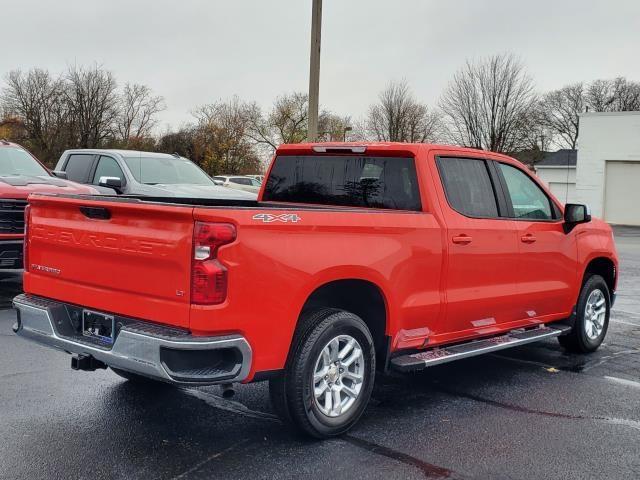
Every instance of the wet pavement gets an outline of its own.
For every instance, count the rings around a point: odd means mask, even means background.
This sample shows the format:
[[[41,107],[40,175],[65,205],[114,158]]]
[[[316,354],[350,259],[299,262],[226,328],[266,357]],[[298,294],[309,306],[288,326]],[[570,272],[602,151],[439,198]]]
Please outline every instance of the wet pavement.
[[[343,438],[322,442],[305,440],[288,431],[272,413],[265,382],[239,387],[233,400],[222,399],[219,387],[178,388],[162,385],[146,387],[131,385],[108,370],[89,373],[71,371],[69,356],[17,339],[10,328],[16,315],[8,308],[10,298],[21,288],[16,278],[0,281],[0,345],[0,479],[96,478],[146,479],[263,478],[422,478],[487,479],[592,478],[605,479],[640,478],[640,229],[619,229],[616,236],[621,259],[619,294],[605,345],[595,354],[587,356],[565,354],[553,340],[435,367],[419,374],[379,377],[370,406],[356,428]]]

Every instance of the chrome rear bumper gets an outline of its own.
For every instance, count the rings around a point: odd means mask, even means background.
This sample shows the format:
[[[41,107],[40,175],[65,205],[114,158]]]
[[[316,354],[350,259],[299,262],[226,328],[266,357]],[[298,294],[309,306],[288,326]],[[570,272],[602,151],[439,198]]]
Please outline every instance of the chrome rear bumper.
[[[184,331],[121,317],[126,322],[118,330],[112,346],[97,345],[81,335],[72,318],[73,313],[82,308],[36,296],[22,294],[14,298],[13,305],[18,311],[18,318],[14,330],[18,335],[38,343],[73,354],[90,356],[109,366],[156,379],[180,385],[196,385],[238,382],[243,381],[248,375],[251,367],[252,351],[246,339],[240,335],[232,335],[216,337],[195,337]]]

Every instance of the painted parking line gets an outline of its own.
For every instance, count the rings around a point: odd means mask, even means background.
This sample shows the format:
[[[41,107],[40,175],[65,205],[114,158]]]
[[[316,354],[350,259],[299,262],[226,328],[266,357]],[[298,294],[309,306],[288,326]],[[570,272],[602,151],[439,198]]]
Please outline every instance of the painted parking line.
[[[640,327],[640,323],[635,323],[621,320],[615,319],[611,318],[613,319],[610,319],[610,322],[628,325],[638,327]]]
[[[626,379],[615,377],[609,376],[605,376],[604,378],[610,381],[620,384],[640,389],[640,382],[638,382]]]

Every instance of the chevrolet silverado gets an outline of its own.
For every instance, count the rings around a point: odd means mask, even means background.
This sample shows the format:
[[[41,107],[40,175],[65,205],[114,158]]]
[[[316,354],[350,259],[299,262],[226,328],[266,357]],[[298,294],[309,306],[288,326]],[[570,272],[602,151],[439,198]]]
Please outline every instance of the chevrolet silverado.
[[[376,373],[415,370],[554,337],[569,351],[588,353],[598,349],[606,334],[617,281],[618,261],[610,226],[591,216],[587,205],[561,205],[543,184],[515,159],[486,151],[425,144],[286,144],[277,150],[257,201],[183,198],[144,198],[31,195],[26,215],[28,233],[25,254],[24,293],[13,300],[19,314],[14,329],[18,335],[72,354],[72,368],[88,371],[107,367],[130,381],[158,380],[180,385],[230,384],[268,379],[273,407],[285,421],[321,439],[345,433],[361,417],[370,397]]]

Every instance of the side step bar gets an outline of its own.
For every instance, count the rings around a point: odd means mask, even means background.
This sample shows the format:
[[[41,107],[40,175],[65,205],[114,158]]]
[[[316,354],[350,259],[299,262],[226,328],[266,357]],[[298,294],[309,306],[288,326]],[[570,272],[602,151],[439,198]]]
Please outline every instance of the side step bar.
[[[515,330],[503,335],[480,340],[472,341],[451,346],[431,349],[416,353],[398,356],[391,359],[391,368],[398,371],[405,372],[419,370],[429,367],[461,359],[535,342],[548,338],[560,336],[572,327],[562,324],[555,324],[550,326],[542,326],[527,330]]]

